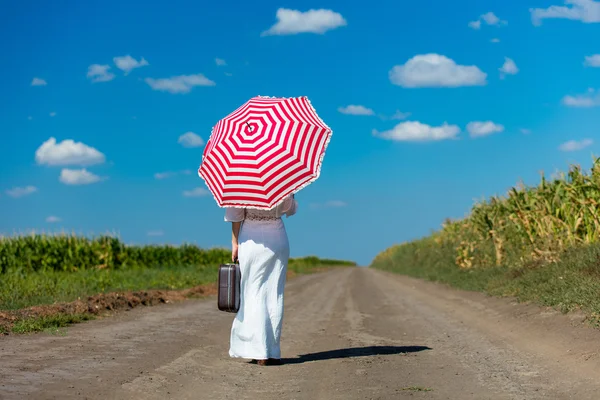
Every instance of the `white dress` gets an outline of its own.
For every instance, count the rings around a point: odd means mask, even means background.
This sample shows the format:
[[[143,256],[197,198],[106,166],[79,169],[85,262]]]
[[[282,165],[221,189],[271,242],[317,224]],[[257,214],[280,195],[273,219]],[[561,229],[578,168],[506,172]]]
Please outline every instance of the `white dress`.
[[[238,240],[238,256],[241,273],[241,292],[240,307],[232,324],[229,353],[230,357],[256,359],[281,358],[280,345],[284,300],[284,291],[289,253],[289,243],[285,227],[281,217],[295,215],[298,205],[293,196],[289,196],[273,210],[262,210],[227,207],[225,214],[225,222],[242,222]]]

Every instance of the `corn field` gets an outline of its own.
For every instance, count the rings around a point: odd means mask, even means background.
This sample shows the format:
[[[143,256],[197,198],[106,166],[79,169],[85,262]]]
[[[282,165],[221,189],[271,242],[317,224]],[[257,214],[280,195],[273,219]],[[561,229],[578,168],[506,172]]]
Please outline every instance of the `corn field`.
[[[557,261],[564,250],[576,246],[600,242],[600,159],[595,158],[590,172],[585,174],[579,166],[571,166],[569,172],[549,181],[543,175],[538,186],[528,187],[521,185],[513,188],[503,197],[494,197],[474,205],[469,215],[464,219],[456,221],[447,220],[439,231],[427,240],[433,239],[441,247],[454,246],[456,265],[463,269],[490,266],[534,266]],[[391,248],[377,256],[380,259],[389,258],[395,249]]]
[[[0,237],[0,272],[17,271],[24,273],[48,271],[63,271],[72,272],[88,269],[118,269],[140,267],[171,267],[201,265],[216,265],[230,261],[231,254],[230,250],[221,248],[203,249],[191,244],[184,244],[180,246],[162,245],[131,246],[125,244],[116,237],[108,235],[91,238],[69,234],[48,235],[38,234],[25,235],[27,236]],[[313,256],[303,258],[290,259],[288,264],[319,265],[355,265],[351,261],[323,260]]]

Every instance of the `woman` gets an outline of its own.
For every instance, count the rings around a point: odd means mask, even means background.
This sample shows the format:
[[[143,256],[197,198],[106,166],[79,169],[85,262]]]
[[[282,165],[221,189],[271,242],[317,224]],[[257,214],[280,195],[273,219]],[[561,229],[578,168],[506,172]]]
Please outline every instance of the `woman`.
[[[283,314],[283,299],[289,253],[289,243],[285,227],[281,218],[284,214],[288,217],[295,214],[298,204],[293,195],[286,197],[278,206],[271,210],[260,210],[248,208],[226,208],[225,221],[232,222],[232,261],[238,259],[241,272],[240,307],[232,326],[229,353],[231,357],[251,359],[261,365],[273,365],[281,363],[280,342]]]

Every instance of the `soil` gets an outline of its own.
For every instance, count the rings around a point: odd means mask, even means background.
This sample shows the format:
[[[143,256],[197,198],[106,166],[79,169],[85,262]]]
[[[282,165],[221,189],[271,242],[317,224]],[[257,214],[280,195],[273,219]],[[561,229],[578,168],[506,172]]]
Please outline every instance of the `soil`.
[[[282,341],[283,366],[261,366],[242,359],[231,359],[227,354],[233,314],[218,311],[215,297],[172,302],[156,307],[138,307],[103,318],[75,325],[57,334],[43,333],[0,337],[0,399],[326,399],[527,399],[600,399],[600,330],[590,327],[582,314],[563,314],[550,309],[453,289],[437,284],[366,268],[343,268],[295,278],[287,283]]]
[[[212,283],[181,290],[150,290],[103,293],[88,297],[84,300],[79,299],[75,301],[35,306],[12,311],[0,311],[0,336],[9,334],[16,321],[23,319],[50,316],[58,314],[86,314],[108,316],[114,311],[129,310],[141,305],[146,306],[151,306],[181,301],[194,297],[200,297],[216,295],[217,291],[217,283]],[[291,279],[297,275],[292,271],[288,271],[287,278]],[[316,273],[325,269],[315,269]]]

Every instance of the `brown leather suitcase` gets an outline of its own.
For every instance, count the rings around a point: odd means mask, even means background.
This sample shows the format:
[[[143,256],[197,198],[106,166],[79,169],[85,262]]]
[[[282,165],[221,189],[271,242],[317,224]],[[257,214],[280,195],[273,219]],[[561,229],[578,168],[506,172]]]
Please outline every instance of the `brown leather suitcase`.
[[[239,264],[235,263],[236,264],[223,264],[219,266],[218,283],[218,306],[219,310],[227,312],[236,313],[238,312],[240,304],[240,287],[241,273]]]

